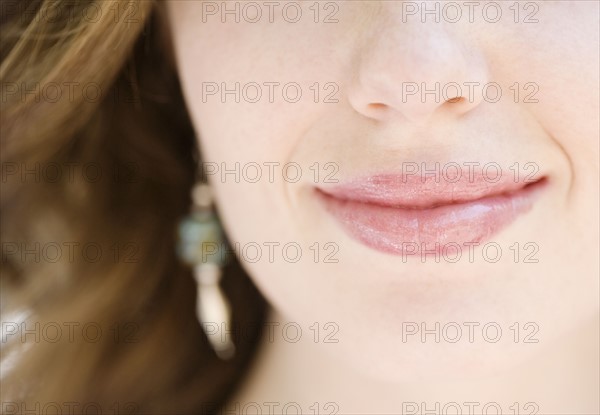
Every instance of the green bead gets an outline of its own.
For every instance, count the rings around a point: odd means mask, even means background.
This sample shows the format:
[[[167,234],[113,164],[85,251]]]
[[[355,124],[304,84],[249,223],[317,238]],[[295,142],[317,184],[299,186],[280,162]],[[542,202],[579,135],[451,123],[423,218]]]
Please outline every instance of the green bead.
[[[216,215],[209,211],[203,211],[199,212],[194,212],[185,218],[179,223],[178,232],[179,239],[177,250],[179,257],[185,262],[191,265],[196,265],[204,263],[213,263],[219,265],[223,265],[226,261],[227,248],[222,229]]]

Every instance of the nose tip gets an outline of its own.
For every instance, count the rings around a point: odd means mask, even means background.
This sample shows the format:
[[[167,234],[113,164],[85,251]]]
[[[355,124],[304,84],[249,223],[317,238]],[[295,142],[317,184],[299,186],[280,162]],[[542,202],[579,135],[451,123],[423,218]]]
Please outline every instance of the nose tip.
[[[476,107],[483,97],[473,93],[473,85],[485,84],[487,80],[487,68],[485,60],[476,51],[470,50],[458,39],[439,27],[432,28],[425,25],[410,28],[394,25],[381,30],[361,52],[358,68],[348,92],[348,99],[351,105],[359,114],[377,121],[385,121],[395,118],[401,118],[413,122],[423,122],[436,113],[443,112],[456,116],[462,115]],[[406,33],[411,30],[416,33]]]

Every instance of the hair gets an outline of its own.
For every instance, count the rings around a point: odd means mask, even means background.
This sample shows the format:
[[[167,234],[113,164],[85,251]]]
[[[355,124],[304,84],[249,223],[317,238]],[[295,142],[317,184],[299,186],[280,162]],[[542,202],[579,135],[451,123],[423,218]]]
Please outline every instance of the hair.
[[[190,269],[180,263],[175,252],[177,222],[187,213],[191,202],[190,191],[198,176],[199,152],[176,72],[163,5],[155,1],[105,0],[94,1],[4,0],[0,3],[0,77],[2,88],[1,132],[2,192],[0,199],[2,255],[1,289],[2,337],[1,401],[4,413],[71,405],[76,413],[100,407],[103,413],[214,413],[229,399],[245,373],[258,344],[267,305],[236,259],[225,266],[222,286],[231,303],[233,326],[245,328],[243,340],[235,329],[236,356],[227,362],[217,359],[195,315],[196,287]]]

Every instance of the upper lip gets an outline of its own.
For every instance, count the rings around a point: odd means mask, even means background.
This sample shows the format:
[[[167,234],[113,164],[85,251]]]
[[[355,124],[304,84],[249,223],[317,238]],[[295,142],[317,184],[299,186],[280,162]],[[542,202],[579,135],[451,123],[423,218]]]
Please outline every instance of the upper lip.
[[[381,174],[356,178],[334,186],[319,187],[317,190],[331,197],[342,200],[402,209],[430,209],[442,206],[465,203],[496,196],[512,194],[528,188],[537,187],[547,180],[544,176],[533,179],[515,179],[512,175],[504,173],[501,177],[491,179],[479,172],[466,172],[457,180],[449,180],[431,175],[427,176],[390,174]]]

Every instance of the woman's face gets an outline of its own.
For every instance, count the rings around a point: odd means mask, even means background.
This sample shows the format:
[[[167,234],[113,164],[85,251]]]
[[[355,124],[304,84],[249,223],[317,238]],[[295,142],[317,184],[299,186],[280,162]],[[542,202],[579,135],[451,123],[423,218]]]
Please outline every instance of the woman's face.
[[[471,371],[495,371],[532,354],[575,329],[598,312],[599,66],[598,2],[574,1],[500,2],[410,2],[406,1],[254,2],[171,1],[168,8],[178,68],[187,104],[200,141],[205,171],[214,190],[223,225],[244,266],[274,307],[292,321],[306,324],[333,322],[338,342],[327,349],[379,377],[401,379],[444,374],[455,377]]]

